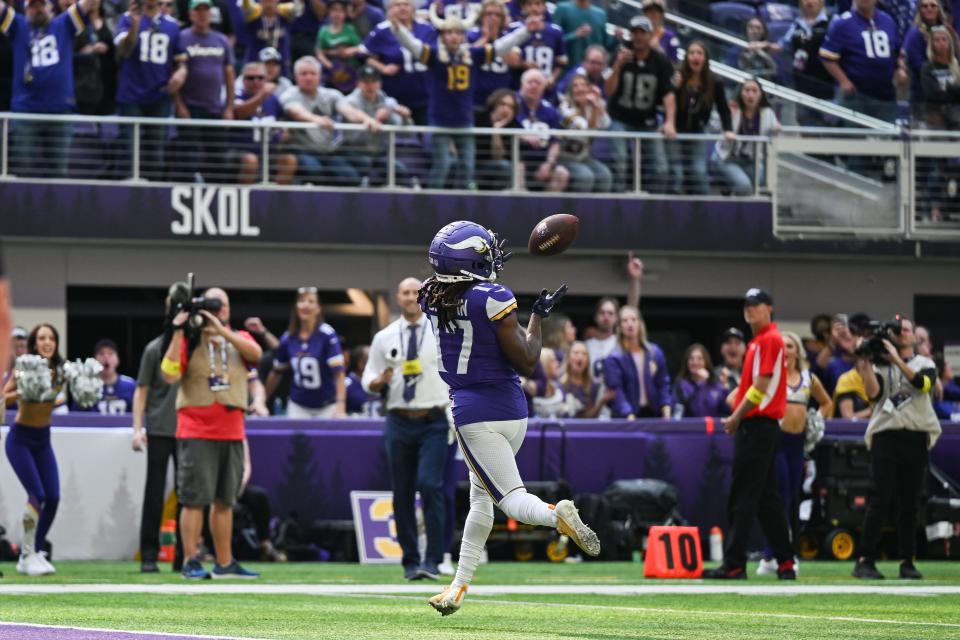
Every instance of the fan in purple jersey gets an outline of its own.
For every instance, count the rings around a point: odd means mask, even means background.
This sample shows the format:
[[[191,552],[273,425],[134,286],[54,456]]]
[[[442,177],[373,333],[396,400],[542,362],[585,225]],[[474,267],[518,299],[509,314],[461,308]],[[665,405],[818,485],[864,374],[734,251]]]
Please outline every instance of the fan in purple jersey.
[[[546,96],[552,101],[556,101],[556,86],[568,62],[567,57],[564,32],[560,27],[547,21],[545,17],[547,13],[545,0],[522,0],[522,8],[524,17],[537,16],[543,18],[542,27],[536,30],[531,29],[529,38],[520,45],[522,54],[523,62],[520,68],[521,72],[526,69],[536,68],[543,72],[548,82]],[[516,28],[517,22],[512,27]]]
[[[458,611],[475,571],[493,523],[493,506],[497,506],[510,518],[529,524],[555,527],[593,557],[601,551],[597,535],[582,522],[573,503],[567,499],[551,506],[525,490],[515,459],[526,433],[528,408],[517,373],[529,376],[539,361],[541,349],[541,321],[563,297],[567,288],[565,284],[551,294],[544,288],[532,308],[532,314],[525,330],[518,321],[516,299],[508,288],[495,283],[509,255],[503,252],[504,241],[482,226],[465,220],[448,224],[435,235],[427,255],[435,274],[420,288],[420,305],[430,318],[437,338],[440,377],[449,385],[457,439],[470,471],[470,509],[464,526],[457,573],[451,585],[429,600],[431,605],[444,616]]]
[[[844,13],[831,23],[826,38],[819,52],[825,68],[841,86],[841,105],[892,123],[897,115],[895,75],[899,81],[906,80],[905,72],[899,67],[900,41],[897,34],[897,27],[892,18],[877,7],[877,0],[856,0],[851,10]]]
[[[238,120],[247,120],[265,122],[274,122],[282,118],[283,109],[276,94],[277,86],[267,81],[268,72],[264,63],[252,62],[244,65],[241,77],[242,89],[236,96],[234,103],[234,117]],[[251,184],[261,179],[261,168],[260,161],[263,154],[263,138],[267,129],[238,129],[233,154],[239,154],[240,173],[239,181],[244,184]],[[283,140],[285,132],[281,129],[271,129],[267,146],[269,153],[269,161],[274,173],[274,181],[278,184],[292,184],[298,165],[296,156],[291,153],[278,151],[277,147]]]
[[[557,109],[543,98],[547,79],[539,69],[528,69],[522,76],[520,93],[518,93],[519,107],[516,120],[528,133],[520,137],[521,158],[525,169],[524,177],[527,188],[555,192],[563,192],[569,181],[570,173],[564,166],[557,164],[561,146],[559,140],[550,134],[550,130],[562,128],[561,116]]]
[[[517,52],[512,51],[500,56],[496,56],[490,63],[484,64],[480,67],[474,92],[474,104],[475,112],[480,112],[486,109],[487,100],[495,90],[509,87],[512,80],[511,66],[520,65],[520,57]],[[494,42],[507,33],[510,20],[505,8],[499,0],[485,0],[481,6],[480,17],[480,24],[467,32],[467,41],[474,46],[480,46]]]
[[[136,381],[128,376],[118,373],[119,359],[117,346],[113,340],[105,338],[98,341],[94,349],[94,357],[103,367],[101,374],[103,385],[99,401],[87,408],[82,407],[73,400],[69,410],[97,412],[104,415],[115,415],[128,413],[132,412],[134,392],[136,388]]]
[[[528,35],[527,27],[522,27],[492,43],[479,46],[471,46],[465,42],[464,34],[478,17],[474,12],[466,22],[453,16],[442,20],[436,14],[436,5],[431,5],[430,14],[432,22],[441,35],[435,47],[417,39],[397,21],[391,22],[391,28],[401,45],[427,66],[430,83],[429,122],[431,126],[462,129],[472,128],[474,123],[473,108],[473,95],[481,65],[492,63],[494,58],[511,50]],[[432,161],[428,184],[431,189],[443,189],[453,164],[450,155],[451,144],[455,144],[459,159],[462,187],[476,191],[475,173],[475,141],[473,135],[463,134],[433,133],[432,138]],[[533,29],[540,23],[538,17],[527,19]]]
[[[85,31],[95,0],[84,0],[52,18],[52,4],[46,0],[29,0],[26,4],[25,16],[17,15],[12,6],[0,0],[0,34],[9,38],[12,55],[12,97],[11,108],[12,112],[60,114],[68,113],[75,108],[73,62],[74,38]],[[13,127],[13,146],[10,153],[14,171],[21,176],[42,175],[49,177],[66,177],[72,125],[64,122],[15,121]]]
[[[588,79],[590,83],[598,88],[602,97],[606,100],[608,98],[605,86],[607,78],[611,75],[612,71],[608,64],[608,53],[603,46],[594,44],[587,47],[581,64],[567,71],[557,85],[557,93],[562,96],[567,90],[574,77],[582,76]]]
[[[429,94],[426,65],[415,60],[413,54],[399,44],[391,29],[391,21],[397,22],[423,42],[433,42],[436,38],[436,32],[429,24],[414,20],[414,10],[411,0],[392,0],[388,6],[389,21],[380,22],[366,37],[360,48],[360,54],[368,56],[367,63],[374,67],[382,76],[383,88],[387,95],[393,98],[410,109],[415,124],[425,126],[429,122],[427,117]]]
[[[272,47],[279,51],[285,66],[285,72],[289,73],[289,63],[291,59],[290,35],[293,22],[303,13],[303,5],[301,1],[280,3],[276,0],[242,0],[242,7],[245,25],[237,31],[244,31],[247,41],[245,62],[255,61],[259,59],[259,52],[263,49]]]
[[[346,417],[346,392],[344,359],[337,333],[330,325],[322,321],[322,309],[316,287],[302,287],[298,289],[288,331],[284,333],[276,350],[274,366],[266,381],[266,397],[270,397],[279,385],[283,371],[292,370],[292,376],[287,413],[290,418],[342,418]]]
[[[143,0],[142,8],[139,0],[132,0],[126,13],[120,18],[114,40],[120,64],[116,102],[119,116],[166,118],[172,114],[172,98],[182,87],[187,77],[186,54],[181,44],[179,23],[171,17],[163,15],[157,0]],[[140,133],[141,164],[147,177],[160,178],[163,171],[165,126],[143,126]],[[120,130],[127,143],[127,153],[133,156],[133,127],[125,126]]]

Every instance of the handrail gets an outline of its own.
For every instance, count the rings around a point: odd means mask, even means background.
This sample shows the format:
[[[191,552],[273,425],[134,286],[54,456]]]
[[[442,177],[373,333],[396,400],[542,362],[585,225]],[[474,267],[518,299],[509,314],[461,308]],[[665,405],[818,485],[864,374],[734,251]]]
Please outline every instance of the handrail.
[[[898,126],[836,104],[770,81],[766,79],[759,79],[760,84],[767,94],[780,98],[844,120],[865,128],[886,131],[898,131]],[[669,12],[665,14],[665,19],[671,22],[688,28],[706,36],[740,47],[745,47],[748,43],[743,39]],[[711,60],[710,67],[718,75],[726,79],[741,83],[747,79],[753,79],[753,75],[715,60]],[[635,0],[618,0],[623,4],[642,11],[642,3]],[[608,33],[614,34],[615,27],[608,23],[607,27]]]
[[[192,119],[118,116],[97,116],[0,112],[0,120],[84,122],[102,124],[171,126],[219,128],[228,129],[263,129],[314,130],[320,125],[312,123],[289,121],[267,121]],[[663,134],[655,132],[635,132],[567,129],[550,129],[539,131],[517,128],[497,128],[485,127],[457,128],[411,125],[384,125],[380,129],[381,133],[405,133],[409,134],[430,133],[516,136],[547,135],[560,138],[629,139],[663,139]],[[722,138],[721,134],[705,133],[701,134],[678,134],[677,139],[695,141],[716,141]],[[364,125],[338,122],[333,124],[336,131],[370,132]],[[770,137],[740,135],[737,139],[744,142],[768,142]]]

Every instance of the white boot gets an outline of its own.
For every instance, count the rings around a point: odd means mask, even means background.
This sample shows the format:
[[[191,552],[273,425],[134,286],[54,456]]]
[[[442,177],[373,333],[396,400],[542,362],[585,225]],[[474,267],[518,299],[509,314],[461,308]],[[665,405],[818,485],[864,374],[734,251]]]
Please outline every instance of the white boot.
[[[767,575],[776,575],[778,568],[778,563],[776,559],[761,559],[756,570],[756,575],[760,576]]]
[[[448,553],[444,553],[443,561],[438,568],[441,575],[451,576],[455,575],[455,569],[452,563],[452,554]]]
[[[39,577],[50,573],[46,567],[44,559],[38,554],[33,552],[21,554],[16,567],[17,572],[32,577]]]

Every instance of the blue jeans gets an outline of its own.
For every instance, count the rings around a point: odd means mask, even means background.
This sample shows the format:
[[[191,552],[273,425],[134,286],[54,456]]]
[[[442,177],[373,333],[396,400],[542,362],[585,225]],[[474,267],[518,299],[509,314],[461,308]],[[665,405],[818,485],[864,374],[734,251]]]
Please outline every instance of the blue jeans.
[[[435,419],[412,419],[388,412],[385,429],[385,444],[392,485],[394,516],[399,544],[403,552],[402,563],[404,567],[419,566],[421,562],[417,544],[417,529],[415,513],[415,493],[419,490],[422,504],[427,544],[424,562],[439,564],[443,560],[445,516],[444,482],[448,452],[447,437],[449,426],[443,412]]]
[[[667,152],[670,163],[672,187],[672,193],[679,194],[709,195],[709,177],[707,169],[707,154],[709,146],[712,142],[698,140],[692,141],[670,140],[667,144]]]
[[[512,187],[512,165],[510,160],[504,159],[495,160],[491,159],[481,161],[477,169],[478,179],[478,184],[482,190],[500,190]]]
[[[601,193],[610,193],[612,189],[613,176],[609,168],[598,160],[589,157],[582,160],[561,160],[560,164],[567,168],[570,173],[570,177],[568,191],[586,193],[592,192]]]
[[[11,171],[16,175],[23,177],[65,178],[67,174],[68,160],[73,127],[71,122],[13,121],[11,128],[12,136],[10,154]]]
[[[149,179],[163,179],[164,146],[166,141],[167,124],[158,126],[141,126],[140,135],[140,176]],[[169,97],[163,97],[154,102],[130,105],[117,105],[118,115],[135,117],[167,118],[171,117],[172,103]],[[121,138],[125,143],[126,154],[121,173],[126,176],[132,176],[133,138],[133,126],[122,126],[121,131]]]
[[[358,186],[360,182],[360,177],[356,169],[344,156],[335,154],[312,154],[300,151],[297,155],[299,166],[298,172],[303,183],[309,183],[318,185],[351,186]]]
[[[666,192],[669,169],[663,138],[659,139],[645,139],[641,141],[641,189],[651,193],[662,193]],[[620,192],[634,189],[633,169],[628,160],[633,156],[633,141],[626,138],[610,139],[610,150],[613,163],[613,190]],[[609,131],[640,132],[653,132],[653,128],[636,127],[613,119]]]
[[[463,184],[457,186],[464,188],[469,188],[475,184],[475,139],[473,135],[465,134],[436,134],[432,135],[432,162],[428,179],[428,187],[434,189],[443,189],[453,165],[453,159],[450,152],[450,142],[453,141],[457,149],[459,169]]]
[[[382,154],[375,156],[367,155],[357,152],[348,152],[345,157],[361,178],[367,176],[371,185],[380,186],[387,184],[388,165],[389,159],[385,148]],[[405,164],[397,158],[394,163],[395,184],[399,186],[409,186],[409,176]]]
[[[748,157],[728,157],[727,160],[714,162],[715,166],[723,175],[735,195],[742,196],[753,195],[754,191],[753,183],[756,166],[755,159]],[[760,165],[760,185],[764,180],[764,167]]]

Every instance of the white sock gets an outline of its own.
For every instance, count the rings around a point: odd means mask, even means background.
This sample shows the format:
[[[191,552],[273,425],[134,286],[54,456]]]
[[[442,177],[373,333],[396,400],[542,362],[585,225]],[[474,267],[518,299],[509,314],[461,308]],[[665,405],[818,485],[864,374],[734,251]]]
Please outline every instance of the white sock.
[[[523,487],[512,492],[501,500],[500,505],[501,510],[509,517],[527,524],[545,526],[553,528],[557,526],[557,518],[554,510],[537,496],[527,492]]]
[[[464,585],[469,585],[473,578],[487,539],[492,529],[493,521],[492,503],[488,502],[489,512],[472,503],[471,508],[466,519],[463,533],[456,574],[453,583],[454,588]]]
[[[23,537],[21,545],[21,555],[28,555],[34,552],[35,546],[36,527],[39,515],[31,503],[27,503],[24,509],[22,518],[23,532]]]

